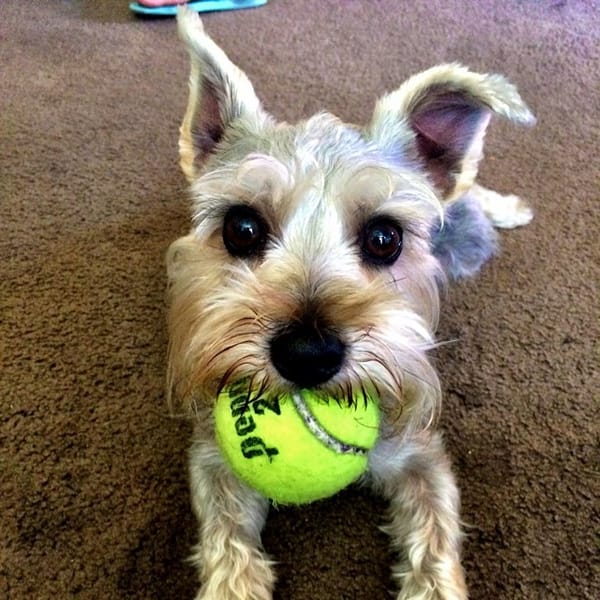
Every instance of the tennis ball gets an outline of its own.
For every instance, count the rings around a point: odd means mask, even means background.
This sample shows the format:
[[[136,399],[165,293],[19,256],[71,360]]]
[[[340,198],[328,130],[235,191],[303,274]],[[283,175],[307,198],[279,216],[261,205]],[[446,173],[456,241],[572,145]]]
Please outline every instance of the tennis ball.
[[[287,504],[303,504],[331,496],[349,485],[362,475],[367,467],[368,452],[377,442],[380,415],[378,405],[371,397],[361,398],[352,406],[341,406],[334,398],[326,399],[308,390],[279,396],[253,398],[250,402],[248,386],[241,383],[226,388],[218,397],[214,411],[216,438],[222,453],[236,475],[248,485],[276,503]]]

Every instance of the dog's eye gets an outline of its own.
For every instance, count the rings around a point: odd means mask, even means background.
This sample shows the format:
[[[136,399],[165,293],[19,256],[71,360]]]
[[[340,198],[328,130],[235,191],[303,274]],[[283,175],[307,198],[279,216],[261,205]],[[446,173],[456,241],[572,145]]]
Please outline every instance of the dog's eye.
[[[228,251],[232,256],[241,257],[248,257],[253,256],[261,252],[266,242],[267,228],[264,222],[258,213],[250,207],[246,206],[233,206],[227,212],[224,219],[222,234],[224,243]]]
[[[403,233],[402,228],[395,223],[385,218],[377,218],[365,224],[360,238],[360,242],[363,259],[367,262],[374,265],[389,265],[396,261],[402,251],[403,239]]]

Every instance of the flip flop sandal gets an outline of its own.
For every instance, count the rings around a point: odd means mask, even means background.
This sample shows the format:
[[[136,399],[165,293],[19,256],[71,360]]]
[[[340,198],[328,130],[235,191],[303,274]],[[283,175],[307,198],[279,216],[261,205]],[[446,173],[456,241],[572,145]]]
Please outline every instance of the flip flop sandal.
[[[266,4],[268,0],[198,0],[186,2],[184,5],[197,12],[206,12],[231,10],[256,7]],[[130,10],[138,14],[153,16],[172,16],[176,15],[178,7],[184,4],[178,4],[155,7],[151,7],[145,6],[137,2],[133,2],[129,4]]]

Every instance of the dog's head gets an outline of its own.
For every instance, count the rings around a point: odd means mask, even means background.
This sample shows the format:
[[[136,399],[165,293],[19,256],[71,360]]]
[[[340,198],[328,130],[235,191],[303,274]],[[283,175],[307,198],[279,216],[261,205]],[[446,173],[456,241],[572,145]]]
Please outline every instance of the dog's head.
[[[425,352],[431,347],[438,314],[438,284],[443,275],[431,249],[430,232],[443,213],[443,203],[458,196],[474,182],[487,124],[493,112],[519,122],[532,118],[513,87],[503,77],[475,74],[458,65],[441,65],[413,77],[377,103],[370,125],[360,128],[344,123],[329,113],[321,113],[295,125],[279,123],[264,111],[249,80],[205,33],[195,12],[181,11],[178,26],[192,59],[189,102],[181,129],[180,146],[181,166],[190,183],[193,206],[192,233],[174,242],[167,255],[170,286],[169,324],[170,328],[169,386],[172,397],[188,406],[211,405],[220,386],[247,379],[251,390],[277,393],[298,387],[322,390],[325,395],[352,402],[368,388],[378,394],[385,412],[417,427],[430,422],[439,404],[439,382]]]

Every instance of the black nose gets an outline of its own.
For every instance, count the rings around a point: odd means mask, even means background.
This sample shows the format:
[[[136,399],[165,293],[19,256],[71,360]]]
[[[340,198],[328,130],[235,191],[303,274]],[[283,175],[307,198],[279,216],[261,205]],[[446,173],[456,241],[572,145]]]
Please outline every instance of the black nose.
[[[317,324],[307,324],[299,322],[286,326],[270,340],[270,354],[272,363],[282,377],[304,388],[314,387],[331,379],[340,369],[344,360],[345,346],[339,337],[330,330]]]

